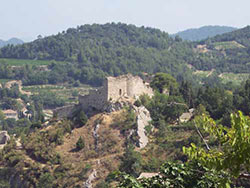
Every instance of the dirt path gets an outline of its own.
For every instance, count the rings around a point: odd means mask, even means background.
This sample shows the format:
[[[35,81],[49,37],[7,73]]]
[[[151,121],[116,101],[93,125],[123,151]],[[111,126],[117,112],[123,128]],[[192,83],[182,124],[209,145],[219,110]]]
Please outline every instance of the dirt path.
[[[27,92],[22,90],[23,86],[22,88],[22,81],[20,80],[13,80],[11,81],[10,81],[5,84],[5,88],[11,89],[10,88],[15,84],[17,84],[19,86],[19,90],[21,94],[28,95],[29,96],[33,94],[31,92]]]

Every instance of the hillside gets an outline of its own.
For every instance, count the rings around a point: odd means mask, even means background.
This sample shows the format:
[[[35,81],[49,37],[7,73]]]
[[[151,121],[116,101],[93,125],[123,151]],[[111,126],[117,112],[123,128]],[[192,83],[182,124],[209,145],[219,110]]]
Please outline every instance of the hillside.
[[[172,35],[173,36],[177,36],[177,35],[183,39],[184,40],[194,41],[198,41],[203,40],[207,38],[216,36],[217,35],[226,33],[231,32],[237,29],[237,28],[225,26],[202,26],[204,27],[189,29],[185,30]]]
[[[38,116],[30,121],[26,119],[21,119],[16,122],[9,119],[2,120],[1,130],[7,130],[10,135],[15,134],[5,146],[0,150],[0,187],[40,188],[47,187],[67,187],[71,188],[82,187],[88,187],[105,188],[118,186],[110,186],[115,179],[114,174],[117,170],[138,177],[142,172],[152,173],[159,172],[164,161],[175,161],[179,163],[187,161],[187,156],[182,153],[183,146],[189,147],[192,142],[199,147],[204,147],[202,140],[207,142],[213,148],[219,147],[218,142],[201,127],[203,123],[199,124],[199,115],[205,114],[224,125],[230,128],[230,113],[240,109],[245,114],[249,114],[250,108],[249,96],[250,80],[244,83],[233,92],[222,88],[200,86],[197,93],[191,83],[184,81],[179,85],[172,76],[164,73],[157,73],[149,85],[158,92],[151,98],[147,95],[142,95],[137,100],[129,95],[122,96],[117,93],[118,89],[126,92],[127,85],[123,85],[120,79],[110,82],[115,89],[109,89],[114,99],[105,101],[110,102],[111,108],[101,110],[94,107],[95,100],[86,100],[94,103],[84,112],[83,108],[84,102],[74,106],[71,116],[67,118],[59,118],[59,111],[45,123],[43,118]],[[49,98],[44,98],[45,102],[54,101],[61,94],[57,92]],[[94,94],[96,93],[103,95],[100,88],[91,94],[98,102],[103,100]],[[0,89],[2,95],[10,97],[16,93]],[[40,113],[41,105],[37,105],[39,109],[34,114]],[[31,102],[27,99],[33,96],[26,96],[24,101]],[[133,87],[141,88],[138,83]],[[117,87],[118,83],[123,86]]]
[[[231,41],[235,41],[241,44],[247,48],[249,48],[250,46],[250,26],[247,26],[243,28],[232,32],[226,33],[222,35],[214,36],[216,37],[211,38],[211,42],[222,42]]]
[[[116,76],[128,73],[140,75],[144,72],[151,74],[158,72],[165,72],[171,74],[180,81],[184,78],[198,84],[199,78],[191,72],[200,71],[213,71],[217,82],[221,73],[250,73],[248,46],[249,40],[248,36],[250,32],[248,27],[224,34],[199,42],[193,42],[183,41],[179,37],[171,38],[168,34],[157,29],[141,27],[137,27],[132,25],[110,23],[112,24],[97,25],[99,24],[78,26],[77,28],[70,28],[58,34],[36,40],[32,42],[16,46],[7,46],[0,49],[0,61],[7,64],[10,61],[20,61],[25,62],[25,59],[32,60],[41,60],[46,61],[46,64],[50,64],[46,73],[42,72],[31,73],[27,67],[23,67],[25,73],[19,74],[16,70],[7,75],[6,68],[3,67],[1,79],[17,79],[22,80],[25,85],[46,84],[55,84],[80,81],[81,83],[100,86],[105,76]],[[212,85],[216,81],[211,81]],[[231,38],[226,36],[232,36]]]
[[[22,144],[17,147],[13,141],[6,146],[3,152],[2,159],[0,155],[0,173],[5,173],[0,179],[0,185],[6,185],[10,182],[11,187],[19,186],[24,187],[44,187],[47,185],[61,187],[81,187],[88,182],[95,187],[108,187],[109,182],[107,178],[109,174],[118,169],[123,169],[128,172],[130,171],[138,175],[143,171],[151,171],[158,170],[162,162],[167,159],[177,159],[182,156],[180,151],[183,144],[187,145],[193,140],[199,141],[199,137],[192,135],[196,132],[191,126],[188,131],[185,126],[170,130],[162,129],[161,131],[155,130],[150,137],[150,141],[147,147],[141,150],[133,144],[138,136],[132,132],[136,129],[134,124],[134,120],[124,109],[110,114],[104,113],[98,114],[90,118],[88,122],[83,126],[71,130],[70,126],[75,124],[68,120],[50,122],[47,126],[29,133],[21,142]],[[80,137],[84,140],[84,148],[80,150],[76,148],[76,144]],[[15,176],[10,180],[8,175],[15,172]],[[97,136],[94,135],[95,130]]]
[[[224,34],[215,36],[215,37],[204,40],[197,43],[195,50],[198,51],[202,57],[210,60],[202,64],[197,61],[192,64],[198,69],[204,69],[204,66],[209,66],[208,70],[215,69],[218,71],[223,72],[246,73],[250,72],[249,60],[250,56],[250,28],[249,26],[229,33]]]
[[[0,48],[8,45],[17,45],[22,44],[25,42],[20,39],[16,38],[12,38],[6,41],[2,40],[0,40]]]
[[[168,34],[157,29],[141,27],[137,27],[133,25],[128,25],[119,23],[117,24],[109,24],[99,25],[97,24],[80,26],[76,28],[71,28],[56,35],[51,36],[33,41],[33,42],[13,47],[8,46],[0,49],[0,58],[32,59],[47,60],[55,60],[66,61],[73,65],[75,69],[66,75],[74,75],[74,79],[85,80],[85,82],[92,84],[91,78],[96,78],[95,81],[100,80],[106,75],[115,76],[128,73],[138,74],[142,72],[154,73],[159,71],[168,72],[173,72],[175,76],[182,75],[186,68],[185,63],[191,61],[193,56],[192,44],[178,40],[172,39]]]

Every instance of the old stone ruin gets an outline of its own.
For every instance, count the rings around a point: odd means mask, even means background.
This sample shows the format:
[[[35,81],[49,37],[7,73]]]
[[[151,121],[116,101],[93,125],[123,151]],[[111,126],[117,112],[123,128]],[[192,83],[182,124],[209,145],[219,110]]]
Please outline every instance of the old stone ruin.
[[[143,148],[147,145],[148,141],[144,128],[149,125],[149,121],[151,121],[150,113],[144,106],[138,107],[133,105],[136,99],[138,99],[140,95],[146,94],[152,97],[153,95],[153,91],[148,82],[146,82],[138,76],[134,76],[129,74],[116,77],[107,77],[104,81],[103,85],[100,89],[91,90],[88,95],[79,95],[79,101],[77,105],[66,106],[53,111],[55,112],[59,118],[64,117],[70,117],[76,109],[81,109],[88,114],[93,111],[98,112],[111,112],[121,110],[124,106],[128,106],[132,107],[136,114],[136,119],[138,127],[136,131],[139,137],[138,144],[137,144],[139,148]]]
[[[58,117],[66,117],[70,116],[73,111],[76,107],[80,108],[86,112],[93,111],[105,112],[110,112],[118,110],[122,108],[123,106],[136,100],[140,95],[145,94],[151,96],[153,95],[153,91],[149,84],[142,79],[138,76],[134,76],[130,74],[126,74],[128,75],[124,75],[117,77],[107,77],[104,81],[103,85],[100,89],[90,90],[89,95],[79,95],[78,105],[72,105],[59,108],[55,109],[53,113],[56,113]]]

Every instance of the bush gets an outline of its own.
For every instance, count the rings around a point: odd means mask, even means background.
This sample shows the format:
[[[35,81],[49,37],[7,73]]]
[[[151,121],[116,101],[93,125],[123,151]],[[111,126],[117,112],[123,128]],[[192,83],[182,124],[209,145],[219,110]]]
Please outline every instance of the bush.
[[[81,150],[85,147],[85,143],[82,137],[80,135],[80,137],[77,142],[76,144],[76,148],[77,150]]]
[[[134,104],[135,106],[140,107],[142,104],[140,100],[136,100]]]
[[[73,116],[74,123],[78,124],[78,127],[82,127],[83,126],[87,123],[88,119],[88,118],[85,113],[81,110],[77,111],[76,111]]]
[[[54,177],[49,173],[48,172],[43,174],[42,174],[39,179],[39,182],[38,187],[41,188],[52,188],[53,186]]]
[[[88,119],[86,115],[82,110],[78,115],[78,123],[82,125],[85,125],[86,124]]]
[[[82,180],[87,178],[86,175],[87,174],[90,169],[91,171],[91,165],[90,164],[86,164],[85,166],[81,171],[78,176],[78,178]]]

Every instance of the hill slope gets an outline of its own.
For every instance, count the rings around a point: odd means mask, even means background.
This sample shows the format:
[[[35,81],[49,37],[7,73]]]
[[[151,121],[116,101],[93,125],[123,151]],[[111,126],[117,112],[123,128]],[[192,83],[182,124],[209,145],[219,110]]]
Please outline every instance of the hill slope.
[[[233,31],[237,29],[238,28],[223,26],[203,26],[203,27],[191,29],[188,29],[184,31],[179,32],[171,36],[175,36],[177,35],[181,37],[184,40],[196,41],[203,40],[209,37],[213,37],[217,35]]]
[[[12,38],[6,41],[2,40],[0,40],[0,48],[8,45],[17,45],[25,43],[20,39],[16,38]]]
[[[16,46],[7,46],[0,49],[0,58],[32,59],[49,60],[57,60],[69,62],[66,66],[61,64],[54,67],[55,63],[49,68],[53,69],[50,72],[32,75],[23,76],[19,73],[17,78],[27,83],[35,84],[40,83],[48,83],[52,84],[79,80],[83,83],[94,85],[101,85],[103,78],[108,75],[115,76],[128,73],[137,74],[144,72],[150,73],[163,72],[169,73],[180,80],[184,78],[190,80],[195,76],[191,74],[193,70],[201,70],[210,71],[214,68],[218,74],[225,72],[242,73],[250,73],[249,58],[249,37],[250,31],[249,27],[238,30],[199,42],[193,42],[183,41],[179,38],[171,38],[168,34],[157,29],[140,27],[118,23],[118,24],[111,23],[102,25],[97,24],[80,26],[76,28],[71,28],[59,34],[36,40],[32,42]],[[5,79],[10,77],[1,77]],[[190,70],[189,65],[192,65]]]
[[[198,69],[204,69],[204,65],[209,66],[209,71],[213,68],[223,72],[246,73],[250,73],[250,66],[249,62],[250,56],[250,26],[228,33],[222,34],[199,42],[197,46],[196,45],[196,50],[201,52],[203,58],[206,56],[207,62],[202,63],[194,60],[193,65]]]
[[[222,42],[231,41],[235,41],[241,44],[247,48],[249,48],[250,46],[250,26],[247,26],[243,28],[232,32],[226,33],[225,34],[216,36],[211,39],[212,42]]]
[[[36,40],[30,43],[26,43],[22,45],[13,47],[8,46],[1,49],[0,52],[0,57],[5,58],[33,59],[50,60],[56,60],[67,61],[77,63],[78,70],[82,70],[84,68],[90,73],[98,69],[100,74],[108,74],[114,76],[130,72],[135,74],[141,72],[147,72],[152,73],[160,71],[180,73],[181,68],[187,61],[191,61],[193,55],[192,44],[173,39],[166,33],[156,29],[141,27],[140,28],[133,25],[119,24],[121,23],[115,24],[98,25],[97,24],[80,26],[75,29],[71,28],[56,35]]]

